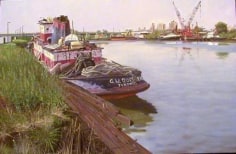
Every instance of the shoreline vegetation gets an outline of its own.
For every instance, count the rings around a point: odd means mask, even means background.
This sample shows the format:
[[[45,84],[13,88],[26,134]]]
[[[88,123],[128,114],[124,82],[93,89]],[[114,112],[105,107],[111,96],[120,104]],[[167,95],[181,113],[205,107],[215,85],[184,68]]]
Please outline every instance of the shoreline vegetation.
[[[0,45],[0,96],[0,110],[1,114],[0,119],[0,153],[6,154],[11,153],[32,153],[36,154],[47,153],[56,153],[60,154],[69,153],[112,153],[98,138],[91,129],[89,129],[85,123],[83,123],[81,119],[73,113],[65,103],[64,97],[63,85],[57,77],[50,74],[44,69],[42,65],[38,63],[31,54],[24,51],[26,50],[11,43],[3,45]]]
[[[75,34],[79,35],[82,39],[89,40],[107,40],[105,41],[112,40],[110,41],[117,40],[162,40],[167,41],[165,40],[176,41],[180,40],[185,41],[231,41],[236,42],[236,28],[234,27],[229,28],[227,24],[221,21],[220,21],[215,24],[215,25],[214,29],[208,30],[204,28],[197,25],[194,27],[190,28],[188,32],[186,33],[185,29],[178,29],[178,27],[166,29],[161,30],[154,27],[150,29],[148,29],[144,28],[143,30],[135,31],[131,29],[128,29],[122,32],[109,32],[105,29],[101,31],[99,30],[95,32],[91,35],[91,33],[84,32],[80,32],[75,30]]]

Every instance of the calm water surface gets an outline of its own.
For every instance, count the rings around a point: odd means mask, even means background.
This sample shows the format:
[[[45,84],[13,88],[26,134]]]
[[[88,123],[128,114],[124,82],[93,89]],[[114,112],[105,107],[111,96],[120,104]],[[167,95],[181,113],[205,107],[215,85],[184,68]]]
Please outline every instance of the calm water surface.
[[[194,42],[190,43],[174,42],[142,41],[132,41],[128,42],[99,42],[104,49],[103,56],[125,65],[135,67],[142,70],[144,79],[151,84],[150,89],[137,95],[137,96],[119,100],[111,101],[121,108],[122,112],[134,120],[134,126],[124,129],[128,134],[153,153],[172,153],[195,152],[236,152],[236,44],[226,44],[206,42]]]

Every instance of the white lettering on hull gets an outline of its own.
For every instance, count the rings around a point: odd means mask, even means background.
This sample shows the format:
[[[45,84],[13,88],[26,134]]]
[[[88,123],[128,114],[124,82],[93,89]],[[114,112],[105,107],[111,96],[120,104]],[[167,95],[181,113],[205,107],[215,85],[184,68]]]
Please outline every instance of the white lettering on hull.
[[[137,76],[133,77],[129,77],[117,78],[111,78],[109,81],[110,84],[117,84],[118,87],[122,87],[136,85],[137,83],[138,82],[143,80],[142,76]]]

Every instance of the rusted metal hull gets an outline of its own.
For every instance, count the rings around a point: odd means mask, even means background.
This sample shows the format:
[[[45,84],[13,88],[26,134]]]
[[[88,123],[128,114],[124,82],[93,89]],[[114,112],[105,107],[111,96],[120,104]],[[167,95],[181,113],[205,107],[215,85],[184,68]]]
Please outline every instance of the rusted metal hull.
[[[140,92],[144,91],[150,87],[150,84],[149,84],[145,82],[144,82],[142,83],[141,83],[137,85],[126,87],[119,88],[117,87],[109,89],[108,88],[105,92],[101,92],[95,93],[95,94],[107,100],[112,99],[118,99],[127,97],[135,95]]]
[[[140,92],[144,91],[150,87],[151,86],[147,82],[142,79],[141,75],[139,76],[134,77],[126,76],[120,76],[93,78],[84,78],[66,79],[66,80],[87,90],[92,93],[97,95],[103,98],[108,100],[111,99],[118,99],[135,95]],[[85,85],[88,83],[90,85]]]

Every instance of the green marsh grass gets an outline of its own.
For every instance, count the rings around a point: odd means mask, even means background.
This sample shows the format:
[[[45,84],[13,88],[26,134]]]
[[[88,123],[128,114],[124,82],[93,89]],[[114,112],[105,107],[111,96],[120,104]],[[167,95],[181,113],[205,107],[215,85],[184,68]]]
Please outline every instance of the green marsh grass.
[[[61,96],[61,89],[56,82],[58,82],[57,77],[53,76],[46,72],[46,71],[40,64],[36,62],[33,56],[23,50],[25,49],[18,48],[12,45],[6,46],[1,46],[0,57],[0,83],[1,87],[0,94],[12,103],[13,103],[17,110],[25,110],[35,108],[41,105],[49,107],[57,106],[62,104],[63,100]]]
[[[59,79],[55,76],[50,75],[34,58],[31,54],[26,52],[24,49],[11,44],[9,45],[1,45],[0,48],[0,96],[6,99],[7,109],[1,111],[0,122],[0,142],[5,143],[6,141],[11,142],[11,144],[14,148],[23,152],[29,151],[35,153],[34,149],[43,148],[43,153],[52,152],[56,149],[60,136],[59,125],[55,125],[55,121],[60,121],[61,124],[63,120],[62,118],[54,115],[59,115],[58,112],[62,115],[62,111],[65,107],[63,96],[63,91],[61,86],[59,86]],[[28,144],[28,148],[26,148],[26,144]]]

